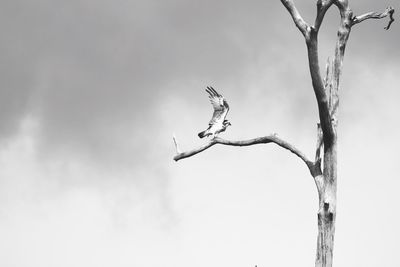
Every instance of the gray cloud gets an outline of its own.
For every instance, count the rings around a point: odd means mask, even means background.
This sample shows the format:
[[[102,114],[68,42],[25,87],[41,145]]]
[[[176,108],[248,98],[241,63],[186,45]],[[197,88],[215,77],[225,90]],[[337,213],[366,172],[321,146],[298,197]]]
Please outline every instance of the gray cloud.
[[[34,3],[19,1],[8,1],[2,11],[4,40],[2,49],[8,64],[3,66],[3,122],[1,128],[4,136],[12,134],[25,114],[33,113],[39,118],[42,129],[41,142],[44,148],[52,149],[64,146],[92,153],[92,156],[109,154],[110,150],[123,151],[126,144],[119,148],[120,140],[135,136],[149,140],[161,122],[156,117],[156,106],[164,100],[159,97],[168,88],[170,94],[190,96],[192,92],[209,84],[228,84],[243,97],[249,89],[236,85],[247,80],[240,75],[252,75],[262,69],[270,73],[261,74],[274,81],[269,83],[274,87],[264,86],[268,94],[280,90],[294,97],[291,114],[296,114],[310,103],[309,83],[302,40],[286,13],[279,5],[257,1],[248,3],[204,2],[198,3],[182,1],[115,2],[99,1],[95,3],[78,1],[61,2],[45,1]],[[377,49],[373,57],[389,60],[398,53],[395,44],[396,35],[375,29],[373,34],[389,36],[387,49]],[[370,37],[369,28],[361,25],[350,44],[362,42]],[[358,48],[349,50],[362,57],[381,38],[371,38],[370,46],[353,44]],[[298,6],[306,18],[313,17],[315,6],[303,4]],[[309,117],[316,109],[305,109],[304,117]],[[374,9],[379,6],[363,3],[362,7]],[[190,80],[195,80],[196,89],[188,87]],[[326,28],[334,24],[328,16]],[[282,34],[283,26],[291,34]],[[334,9],[330,15],[336,16]],[[127,150],[136,149],[130,146]]]
[[[183,149],[200,144],[196,134],[207,125],[212,111],[203,88],[212,84],[227,97],[231,106],[229,117],[234,126],[224,135],[230,138],[248,138],[276,131],[312,155],[315,144],[316,105],[309,77],[305,43],[284,7],[277,1],[186,1],[178,0],[156,1],[77,1],[10,1],[4,1],[0,12],[1,52],[0,77],[0,162],[4,165],[0,172],[0,223],[13,233],[22,233],[14,240],[11,233],[0,246],[13,252],[5,261],[11,263],[18,254],[20,244],[27,240],[26,247],[46,248],[53,242],[60,245],[64,239],[76,244],[83,235],[86,246],[106,251],[110,244],[142,252],[136,265],[145,266],[146,255],[153,253],[150,242],[166,245],[170,254],[166,266],[187,266],[186,260],[196,257],[196,248],[211,254],[213,248],[227,255],[247,249],[232,245],[223,250],[235,227],[245,241],[258,242],[246,256],[252,259],[265,257],[265,251],[272,251],[272,244],[285,248],[290,237],[280,234],[293,225],[280,228],[288,209],[293,209],[293,201],[281,192],[298,198],[297,218],[306,231],[292,228],[293,233],[307,239],[307,245],[300,244],[296,252],[303,262],[312,262],[315,237],[314,215],[302,216],[304,212],[314,212],[313,185],[301,163],[273,146],[244,149],[214,147],[192,161],[173,163],[172,132],[177,135]],[[400,128],[394,115],[398,113],[397,103],[399,26],[395,22],[390,31],[383,31],[386,21],[369,21],[354,27],[347,47],[341,91],[341,170],[343,176],[342,197],[341,212],[355,221],[361,220],[350,211],[354,201],[349,190],[365,180],[362,197],[377,187],[384,196],[386,191],[374,182],[369,173],[380,175],[373,161],[364,154],[366,143],[381,155],[399,145],[395,138]],[[333,7],[328,13],[320,35],[321,67],[332,53],[338,20],[337,10]],[[380,2],[355,0],[350,3],[357,14],[385,8]],[[296,1],[306,21],[314,21],[315,5],[306,1]],[[375,200],[362,198],[373,207],[390,207],[390,197]],[[265,259],[265,267],[285,258],[278,253]],[[384,175],[396,174],[395,154]],[[64,218],[68,227],[60,240],[53,239],[59,228],[65,226]],[[93,225],[106,228],[111,237],[102,237],[100,229],[90,230]],[[352,229],[343,225],[338,237],[350,235]],[[113,255],[130,262],[127,256],[113,248]],[[217,240],[214,248],[207,245],[214,233]],[[74,250],[76,258],[84,258],[90,267],[90,259]],[[388,192],[399,187],[390,178]],[[293,188],[287,188],[287,177],[295,179]],[[38,235],[48,241],[35,246]],[[156,253],[164,256],[163,245],[158,245]],[[175,265],[178,253],[187,255]],[[342,250],[338,262],[349,256]],[[250,231],[248,224],[255,224],[256,233]],[[229,231],[222,228],[223,223],[230,225]],[[60,258],[64,252],[53,248]],[[34,127],[25,126],[31,118]],[[164,226],[172,236],[165,237]],[[365,161],[372,169],[364,170]],[[41,234],[25,235],[36,230]],[[19,266],[28,266],[21,260]],[[13,240],[12,247],[6,241]]]

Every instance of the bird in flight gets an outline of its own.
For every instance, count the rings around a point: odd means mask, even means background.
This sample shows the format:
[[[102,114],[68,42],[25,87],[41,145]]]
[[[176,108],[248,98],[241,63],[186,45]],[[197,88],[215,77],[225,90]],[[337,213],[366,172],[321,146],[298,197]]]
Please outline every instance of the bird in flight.
[[[201,139],[208,136],[212,136],[214,138],[220,133],[226,130],[227,127],[231,125],[229,121],[225,119],[229,110],[229,106],[227,102],[223,96],[218,93],[215,89],[211,87],[207,87],[206,91],[209,95],[210,101],[212,105],[214,110],[213,115],[209,123],[209,127],[204,131],[200,132],[198,135]]]

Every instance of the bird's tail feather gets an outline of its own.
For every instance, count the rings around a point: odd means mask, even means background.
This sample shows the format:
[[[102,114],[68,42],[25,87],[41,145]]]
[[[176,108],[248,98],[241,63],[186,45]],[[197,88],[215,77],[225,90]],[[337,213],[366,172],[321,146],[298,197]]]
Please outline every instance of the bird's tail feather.
[[[206,132],[208,130],[206,130],[204,131],[203,131],[199,133],[198,134],[199,138],[204,138],[206,136]]]

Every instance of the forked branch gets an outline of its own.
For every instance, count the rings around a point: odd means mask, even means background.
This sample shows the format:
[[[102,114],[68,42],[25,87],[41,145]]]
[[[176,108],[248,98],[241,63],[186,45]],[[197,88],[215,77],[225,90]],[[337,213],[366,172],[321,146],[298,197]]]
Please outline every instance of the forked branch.
[[[334,138],[334,131],[332,125],[331,114],[329,113],[328,100],[323,81],[320,71],[318,53],[318,31],[326,12],[334,1],[332,0],[319,0],[317,3],[317,15],[314,26],[309,26],[302,18],[300,14],[291,0],[281,0],[282,4],[286,7],[296,25],[304,35],[307,46],[310,72],[312,81],[312,84],[318,105],[318,109],[321,126],[324,136],[324,144],[328,147]]]
[[[304,20],[301,16],[294,4],[293,1],[289,0],[281,0],[282,3],[286,8],[289,12],[294,22],[297,27],[302,33],[306,38],[307,38],[309,26]]]
[[[277,136],[275,133],[271,135],[265,136],[247,140],[243,140],[237,141],[228,140],[217,137],[210,140],[206,143],[197,148],[188,151],[182,152],[177,152],[176,156],[173,159],[176,161],[193,156],[217,144],[232,146],[248,146],[260,144],[274,143],[283,148],[288,150],[300,158],[307,166],[310,172],[314,177],[319,174],[317,170],[314,162],[308,159],[304,153],[303,153],[293,145]],[[176,144],[176,140],[174,137],[174,141]]]
[[[394,10],[391,6],[387,7],[385,11],[381,13],[377,12],[371,12],[358,16],[352,18],[352,26],[361,22],[368,19],[381,19],[386,17],[389,16],[389,20],[390,19],[388,24],[384,29],[388,30],[393,22],[394,20],[393,16],[394,12]]]

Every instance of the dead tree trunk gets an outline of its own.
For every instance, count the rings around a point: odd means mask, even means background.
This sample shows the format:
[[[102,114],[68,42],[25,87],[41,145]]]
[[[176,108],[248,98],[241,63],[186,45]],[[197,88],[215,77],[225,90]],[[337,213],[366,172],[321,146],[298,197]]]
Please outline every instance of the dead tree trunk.
[[[340,79],[345,49],[350,32],[353,26],[367,19],[379,19],[389,16],[390,20],[385,29],[389,29],[393,19],[394,8],[388,7],[383,13],[371,12],[354,17],[347,0],[317,0],[317,15],[313,25],[308,24],[300,15],[292,0],[280,0],[289,12],[295,24],[303,35],[307,46],[308,60],[313,89],[316,97],[319,115],[315,161],[310,160],[296,147],[274,134],[243,141],[232,141],[219,138],[215,138],[198,148],[185,152],[180,152],[174,136],[174,140],[177,154],[174,158],[175,161],[195,155],[217,144],[236,146],[247,146],[259,144],[274,143],[298,156],[307,166],[315,182],[319,197],[317,249],[315,267],[332,267],[336,214],[337,168],[337,134]],[[318,48],[318,33],[326,12],[333,4],[338,8],[341,19],[337,34],[336,46],[332,60],[328,59],[325,78],[322,78],[319,65]]]
[[[312,84],[318,105],[319,115],[317,152],[315,164],[319,165],[321,162],[321,150],[323,146],[323,161],[322,174],[315,177],[319,196],[318,225],[318,231],[316,261],[315,267],[332,267],[336,212],[337,170],[337,133],[339,98],[339,89],[343,60],[346,46],[352,26],[366,19],[372,18],[379,19],[390,15],[390,20],[388,26],[384,28],[388,30],[393,20],[394,9],[389,7],[382,13],[372,12],[359,16],[353,16],[353,13],[348,4],[348,0],[317,0],[317,14],[314,25],[310,25],[304,21],[291,0],[281,0],[282,4],[287,8],[297,26],[305,38],[308,54],[310,72],[312,80]],[[332,61],[328,60],[325,79],[322,80],[320,72],[318,52],[318,33],[326,12],[333,4],[338,8],[341,18],[338,31],[334,55]]]

